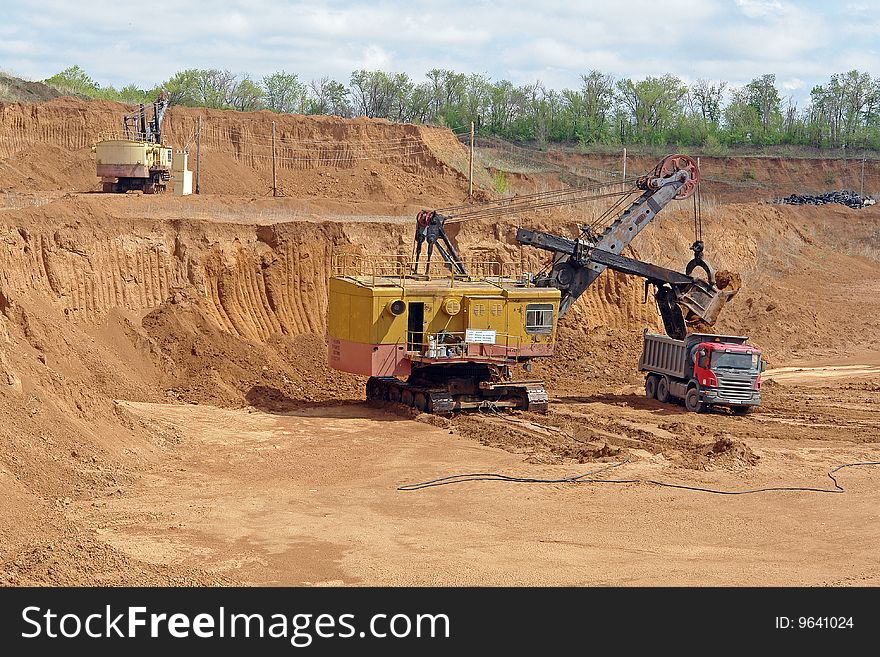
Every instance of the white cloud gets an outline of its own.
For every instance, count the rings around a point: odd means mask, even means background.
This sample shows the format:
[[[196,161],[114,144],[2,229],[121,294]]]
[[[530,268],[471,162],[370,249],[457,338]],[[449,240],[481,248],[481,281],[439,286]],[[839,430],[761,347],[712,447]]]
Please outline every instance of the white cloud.
[[[366,46],[363,52],[362,58],[357,68],[371,70],[376,70],[381,69],[386,70],[393,68],[392,63],[393,60],[391,54],[386,51],[380,46],[373,44]]]
[[[219,14],[212,22],[220,33],[230,36],[240,36],[247,35],[250,31],[250,22],[243,14],[236,12]]]
[[[77,63],[102,84],[150,86],[185,68],[225,68],[257,78],[283,68],[306,80],[326,74],[345,82],[354,68],[377,68],[406,72],[419,80],[429,68],[440,67],[485,74],[523,84],[539,80],[554,88],[578,86],[580,75],[594,68],[621,78],[671,73],[687,80],[705,78],[743,84],[763,73],[776,73],[782,89],[801,96],[832,73],[856,68],[880,75],[876,34],[880,33],[880,12],[861,14],[856,22],[838,4],[781,0],[702,0],[661,13],[655,0],[618,1],[508,0],[504,3],[467,0],[446,0],[443,4],[421,0],[224,0],[206,1],[152,0],[149,5],[156,27],[106,0],[0,0],[4,7],[0,30],[0,62],[23,75],[41,79]],[[875,2],[853,0],[853,13]]]
[[[736,5],[745,16],[752,19],[782,16],[788,11],[790,6],[783,3],[778,0],[736,0]]]

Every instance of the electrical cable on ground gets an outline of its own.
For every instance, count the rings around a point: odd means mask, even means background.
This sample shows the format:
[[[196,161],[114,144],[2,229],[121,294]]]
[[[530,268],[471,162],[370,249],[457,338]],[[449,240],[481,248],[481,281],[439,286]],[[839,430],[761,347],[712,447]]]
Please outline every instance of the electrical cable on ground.
[[[834,474],[845,468],[865,466],[879,466],[880,461],[862,461],[845,463],[835,467],[826,474],[834,484],[834,489],[800,486],[776,486],[734,491],[709,488],[642,478],[624,479],[591,479],[592,476],[611,469],[615,469],[629,463],[632,459],[627,459],[586,473],[553,479],[514,476],[497,473],[464,473],[451,475],[413,484],[407,484],[397,487],[399,491],[410,492],[440,486],[475,481],[498,481],[512,483],[562,484],[567,483],[646,484],[662,487],[729,496],[773,492],[845,493],[845,489],[839,483]],[[577,442],[582,442],[561,428],[537,423],[526,423],[501,413],[491,404],[487,407],[501,419],[519,425],[532,424],[546,430],[557,433]]]
[[[432,487],[475,481],[500,481],[510,483],[528,483],[547,484],[570,483],[581,484],[585,483],[598,484],[645,484],[663,487],[730,496],[772,492],[808,492],[837,494],[846,492],[834,475],[842,469],[863,466],[879,466],[880,461],[865,461],[840,464],[827,473],[834,485],[834,489],[799,486],[778,486],[739,490],[725,490],[667,482],[643,478],[621,479],[599,479],[587,478],[598,473],[625,465],[630,458],[597,470],[563,478],[550,479],[519,477],[497,473],[466,473],[451,475],[413,484],[407,484],[397,487],[398,491],[410,492]]]

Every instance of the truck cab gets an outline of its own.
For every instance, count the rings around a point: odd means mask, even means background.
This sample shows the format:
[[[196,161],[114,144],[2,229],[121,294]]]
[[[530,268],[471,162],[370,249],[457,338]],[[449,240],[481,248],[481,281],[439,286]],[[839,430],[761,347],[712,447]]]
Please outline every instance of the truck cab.
[[[643,351],[638,370],[647,372],[645,384],[646,396],[665,403],[675,399],[683,399],[688,410],[698,412],[709,406],[727,406],[740,415],[760,404],[761,374],[765,368],[760,349],[747,343],[748,337],[710,334],[690,334],[682,341],[645,331]]]

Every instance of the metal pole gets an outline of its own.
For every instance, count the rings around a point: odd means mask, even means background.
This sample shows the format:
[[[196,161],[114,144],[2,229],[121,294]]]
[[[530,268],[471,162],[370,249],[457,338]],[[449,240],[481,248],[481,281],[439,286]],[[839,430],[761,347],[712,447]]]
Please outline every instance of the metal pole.
[[[200,143],[202,123],[202,119],[201,114],[198,118],[197,139],[197,147],[196,170],[196,183],[195,190],[196,194],[200,194]]]
[[[273,197],[277,196],[277,187],[276,164],[276,123],[274,120],[272,123],[272,169],[273,191]]]
[[[623,165],[622,182],[624,187],[626,186],[625,179],[626,181],[627,159],[627,150],[624,146],[623,151]]]
[[[474,153],[474,123],[472,120],[470,127],[470,142],[469,165],[469,176],[468,199],[472,198],[473,188],[473,175]]]
[[[865,162],[866,156],[863,155],[863,158],[861,164],[860,187],[860,196],[864,198],[864,178]]]

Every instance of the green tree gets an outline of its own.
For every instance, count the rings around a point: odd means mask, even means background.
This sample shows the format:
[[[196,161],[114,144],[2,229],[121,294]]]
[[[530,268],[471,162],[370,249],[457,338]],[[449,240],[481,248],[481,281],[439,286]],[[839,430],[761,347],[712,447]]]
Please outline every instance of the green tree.
[[[311,81],[309,87],[309,100],[307,104],[307,114],[326,114],[347,117],[351,115],[351,108],[348,101],[349,93],[345,86],[325,76]]]
[[[272,111],[280,113],[306,113],[306,106],[307,90],[296,74],[288,73],[282,70],[262,78],[263,101],[266,108]]]
[[[698,113],[707,127],[718,127],[722,117],[722,101],[727,82],[720,82],[714,83],[704,79],[698,79],[688,90],[693,103],[693,112]]]
[[[388,77],[383,71],[369,71],[361,69],[353,72],[350,79],[351,94],[355,112],[362,116],[370,118],[381,117],[386,117],[390,111],[390,93]]]
[[[202,106],[217,109],[229,108],[232,104],[234,91],[237,84],[237,77],[228,70],[209,69],[200,71],[197,80],[197,87],[199,94],[199,101]]]
[[[502,136],[509,136],[509,132],[516,111],[517,89],[510,81],[502,80],[491,85],[488,90],[488,127],[491,134]]]
[[[78,94],[93,97],[97,96],[99,87],[95,81],[87,75],[85,71],[76,64],[43,81],[44,83],[57,89],[62,93],[75,95]]]
[[[237,83],[232,93],[231,104],[234,109],[244,112],[255,111],[263,108],[263,98],[264,92],[262,88],[255,84],[250,78],[246,77]]]
[[[582,136],[578,137],[580,141],[589,142],[600,142],[607,133],[608,117],[613,107],[615,83],[613,77],[604,74],[597,70],[592,70],[587,74],[581,76],[582,85],[581,92],[583,98],[584,120]]]
[[[187,69],[182,71],[179,71],[166,81],[162,85],[169,95],[169,102],[172,104],[188,106],[194,106],[199,103],[197,78],[200,72],[196,69]]]
[[[384,74],[385,93],[388,103],[387,108],[378,115],[398,122],[411,122],[413,118],[413,93],[416,85],[406,73]]]
[[[132,104],[147,103],[155,101],[158,95],[158,89],[148,90],[140,89],[137,85],[132,83],[127,85],[118,91],[113,90],[114,100]]]
[[[663,144],[667,142],[668,133],[682,112],[682,101],[687,92],[687,88],[679,78],[668,74],[660,78],[650,76],[638,82],[627,79],[617,82],[618,101],[629,118],[630,126],[627,136],[637,143],[648,143]]]
[[[424,103],[428,120],[447,125],[455,129],[463,128],[471,120],[465,107],[468,87],[468,76],[445,69],[432,69],[426,73],[427,82],[421,88],[416,98]]]
[[[739,88],[731,91],[731,101],[725,108],[723,113],[725,133],[725,141],[731,145],[756,143],[762,129],[761,119],[755,106],[751,103],[748,88]]]
[[[775,74],[766,74],[751,81],[745,88],[746,102],[756,110],[760,126],[758,132],[752,137],[757,138],[759,143],[766,144],[778,143],[782,124],[781,99],[775,85]]]
[[[466,77],[461,110],[461,119],[457,122],[460,128],[469,127],[470,121],[474,122],[476,130],[482,133],[489,101],[491,84],[487,76],[480,74],[472,74]]]

